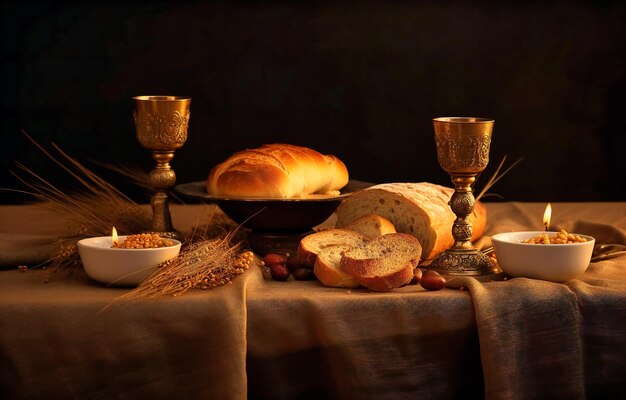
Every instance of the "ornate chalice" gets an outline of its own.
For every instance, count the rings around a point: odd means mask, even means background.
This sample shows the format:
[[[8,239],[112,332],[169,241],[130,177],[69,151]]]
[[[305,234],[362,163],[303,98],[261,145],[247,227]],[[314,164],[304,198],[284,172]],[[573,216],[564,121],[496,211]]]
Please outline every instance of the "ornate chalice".
[[[174,156],[174,151],[183,146],[187,138],[187,132],[190,114],[190,106],[191,98],[175,96],[134,96],[134,109],[133,113],[136,129],[137,139],[143,147],[149,149],[156,164],[149,175],[151,185],[154,190],[151,200],[153,215],[152,230],[164,236],[177,238],[181,235],[174,230],[171,219],[167,191],[175,185],[176,175],[169,163]]]
[[[489,160],[489,152],[494,120],[490,119],[469,117],[441,117],[433,120],[437,153],[439,164],[447,173],[451,175],[455,190],[449,204],[456,217],[452,227],[452,233],[454,240],[453,246],[441,254],[431,262],[429,268],[446,275],[480,276],[494,273],[493,267],[488,257],[474,248],[471,242],[472,232],[472,227],[468,217],[473,211],[475,204],[475,199],[472,192],[472,187],[477,175],[485,169]]]

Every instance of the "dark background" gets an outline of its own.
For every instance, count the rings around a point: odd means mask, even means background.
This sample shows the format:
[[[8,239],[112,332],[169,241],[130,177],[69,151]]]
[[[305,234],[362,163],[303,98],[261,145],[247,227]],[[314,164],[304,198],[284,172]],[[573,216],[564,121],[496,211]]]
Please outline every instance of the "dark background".
[[[148,198],[128,185],[125,179],[91,164],[89,160],[135,165],[149,171],[152,164],[149,154],[136,141],[132,117],[132,96],[151,94],[183,95],[193,97],[188,141],[172,162],[180,183],[204,180],[210,168],[233,152],[271,142],[290,142],[339,156],[347,164],[352,178],[374,182],[429,181],[452,186],[448,177],[437,165],[431,118],[439,116],[482,116],[496,119],[488,175],[503,156],[526,159],[493,189],[507,200],[556,201],[626,200],[625,158],[626,110],[626,7],[620,2],[459,2],[455,1],[385,2],[59,2],[2,2],[2,40],[1,71],[2,107],[0,187],[24,188],[9,172],[18,160],[62,188],[75,184],[20,134],[21,127],[47,147],[52,141],[143,202]],[[0,194],[2,203],[20,202],[31,198],[7,192]]]

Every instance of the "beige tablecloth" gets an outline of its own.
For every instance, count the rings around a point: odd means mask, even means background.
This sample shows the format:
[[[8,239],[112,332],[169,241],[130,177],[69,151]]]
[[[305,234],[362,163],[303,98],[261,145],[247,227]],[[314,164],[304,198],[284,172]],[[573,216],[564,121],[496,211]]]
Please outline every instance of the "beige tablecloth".
[[[486,397],[491,398],[621,398],[626,389],[626,256],[591,264],[586,274],[563,284],[520,278],[488,283],[462,282],[469,290],[426,291],[417,286],[408,286],[389,293],[325,288],[317,282],[277,282],[265,280],[259,268],[250,270],[227,286],[210,291],[196,291],[180,297],[110,303],[129,290],[104,287],[88,279],[82,271],[55,274],[49,283],[42,283],[45,271],[18,272],[13,266],[0,272],[0,397],[5,398],[176,398],[369,399]],[[598,242],[626,243],[626,203],[556,203],[553,225],[595,236]],[[544,203],[489,203],[487,234],[522,229],[540,229]],[[8,238],[17,231],[24,235],[53,235],[64,229],[62,221],[41,217],[36,209],[24,206],[0,207],[0,237]],[[199,206],[173,207],[173,218],[178,227],[191,226],[206,209]],[[16,255],[5,240],[7,251],[0,256]]]

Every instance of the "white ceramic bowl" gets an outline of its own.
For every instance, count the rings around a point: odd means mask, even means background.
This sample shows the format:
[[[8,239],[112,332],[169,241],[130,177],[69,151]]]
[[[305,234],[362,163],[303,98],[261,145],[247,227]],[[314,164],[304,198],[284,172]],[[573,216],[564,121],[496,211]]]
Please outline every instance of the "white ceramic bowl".
[[[525,232],[518,232],[502,233],[492,236],[492,241],[498,262],[502,270],[507,274],[514,277],[524,277],[540,279],[557,282],[563,282],[576,277],[586,270],[590,262],[595,242],[594,237],[583,235],[577,235],[586,238],[587,242],[568,244],[532,244],[522,243],[522,241],[546,233],[542,231],[529,231]],[[547,232],[549,236],[554,236],[557,232]]]
[[[173,239],[169,239],[176,244],[166,247],[142,249],[129,249],[111,248],[111,236],[82,239],[78,243],[78,249],[83,266],[88,276],[94,280],[108,285],[125,286],[136,286],[151,274],[156,268],[160,264],[177,256],[180,252],[181,242]],[[120,241],[124,240],[126,236],[120,236]]]

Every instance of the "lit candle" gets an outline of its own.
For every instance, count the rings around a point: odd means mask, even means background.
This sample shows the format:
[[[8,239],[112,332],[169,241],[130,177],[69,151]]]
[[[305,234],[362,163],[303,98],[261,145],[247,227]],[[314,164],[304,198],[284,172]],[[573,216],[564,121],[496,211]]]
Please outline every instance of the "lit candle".
[[[116,228],[113,225],[112,232],[112,245],[113,247],[118,246],[119,242],[119,240]]]
[[[545,229],[546,232],[547,230],[548,232],[551,219],[551,211],[552,213],[551,205],[552,204],[548,203],[545,210],[543,218],[543,222]]]

